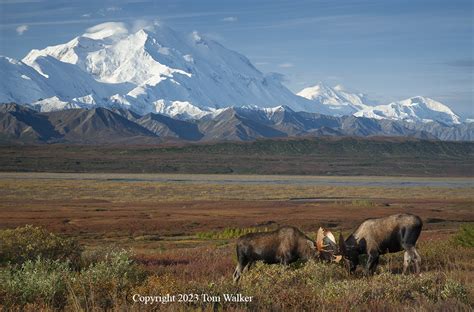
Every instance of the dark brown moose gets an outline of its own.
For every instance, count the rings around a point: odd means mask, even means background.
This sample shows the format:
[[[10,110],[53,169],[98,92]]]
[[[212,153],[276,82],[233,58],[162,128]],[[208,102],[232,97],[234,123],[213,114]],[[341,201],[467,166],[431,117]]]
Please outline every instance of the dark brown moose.
[[[295,227],[285,226],[273,231],[256,233],[249,233],[238,238],[236,247],[238,263],[233,275],[234,282],[238,281],[243,270],[247,270],[254,262],[260,260],[268,264],[274,264],[278,263],[287,265],[298,260],[307,260],[318,257],[317,249],[314,242],[308,237]]]
[[[386,217],[366,220],[344,241],[341,232],[339,242],[339,248],[351,273],[354,272],[359,262],[359,255],[367,254],[368,258],[366,266],[366,272],[371,275],[376,269],[381,254],[398,252],[405,249],[403,268],[404,275],[411,263],[414,265],[415,271],[418,275],[420,272],[420,266],[421,258],[415,247],[418,238],[422,229],[422,221],[418,216],[410,214],[397,214]]]

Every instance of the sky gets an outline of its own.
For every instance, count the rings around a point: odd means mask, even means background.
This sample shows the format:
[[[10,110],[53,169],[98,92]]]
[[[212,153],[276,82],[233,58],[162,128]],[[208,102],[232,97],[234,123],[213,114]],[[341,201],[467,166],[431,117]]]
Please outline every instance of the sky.
[[[265,73],[276,72],[285,74],[284,84],[295,92],[321,81],[331,86],[339,84],[350,90],[363,92],[383,103],[419,95],[429,97],[446,104],[463,117],[474,118],[474,18],[473,1],[469,0],[361,0],[340,1],[336,0],[306,1],[291,0],[187,1],[181,0],[167,1],[127,0],[106,1],[46,0],[0,0],[0,55],[21,59],[32,49],[63,43],[85,32],[87,28],[103,22],[116,21],[131,23],[157,20],[178,31],[185,32],[196,31],[248,57],[257,68]]]

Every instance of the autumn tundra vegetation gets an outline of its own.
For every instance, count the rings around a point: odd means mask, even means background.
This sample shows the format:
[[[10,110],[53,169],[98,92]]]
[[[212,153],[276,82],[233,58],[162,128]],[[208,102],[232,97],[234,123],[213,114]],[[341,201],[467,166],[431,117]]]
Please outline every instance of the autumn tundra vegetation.
[[[253,297],[252,303],[219,303],[211,302],[185,303],[185,309],[198,310],[232,310],[261,309],[265,310],[310,309],[314,308],[343,310],[350,309],[355,305],[361,309],[382,309],[395,310],[407,308],[408,303],[422,310],[470,310],[472,306],[472,285],[468,286],[462,278],[463,272],[472,269],[474,226],[463,226],[458,233],[445,242],[420,244],[420,253],[424,255],[421,276],[401,274],[397,259],[392,255],[381,259],[378,273],[369,277],[362,275],[350,275],[343,266],[314,260],[296,262],[289,266],[267,265],[260,262],[242,276],[238,284],[233,283],[229,268],[225,267],[233,262],[231,253],[224,249],[203,249],[197,262],[185,272],[177,273],[172,269],[155,271],[147,269],[144,259],[126,250],[107,249],[90,252],[83,250],[77,241],[51,233],[39,227],[27,226],[0,231],[1,253],[0,297],[4,310],[53,310],[98,311],[106,309],[121,310],[183,310],[183,304],[174,303],[145,306],[131,300],[132,294],[175,294],[179,293],[212,294],[242,293]],[[214,263],[215,272],[208,274],[208,269],[200,267],[207,263]],[[187,257],[179,253],[175,253],[177,265]]]
[[[471,311],[474,303],[474,226],[472,222],[472,193],[469,188],[429,187],[318,186],[282,184],[234,184],[166,182],[142,182],[131,176],[124,181],[108,175],[101,181],[98,176],[76,179],[77,175],[58,178],[45,174],[39,176],[29,173],[27,178],[4,176],[0,181],[0,304],[4,311],[256,311],[370,310],[379,311]],[[284,225],[293,225],[307,238],[316,242],[320,226],[347,237],[367,218],[388,216],[399,212],[416,214],[421,217],[424,226],[415,247],[421,257],[420,274],[403,274],[403,252],[381,254],[373,275],[366,275],[363,266],[350,275],[342,260],[338,263],[316,259],[290,261],[289,265],[269,264],[258,261],[234,283],[232,274],[239,262],[236,252],[239,237],[249,233],[271,232]],[[193,294],[209,296],[207,301],[163,302],[168,295]],[[224,294],[239,294],[253,299],[247,302],[215,301],[214,298],[224,298]],[[162,302],[145,304],[143,298],[162,295]],[[303,199],[306,194],[318,194],[322,199]],[[367,262],[367,255],[360,254],[360,264]],[[323,247],[331,243],[323,240]]]

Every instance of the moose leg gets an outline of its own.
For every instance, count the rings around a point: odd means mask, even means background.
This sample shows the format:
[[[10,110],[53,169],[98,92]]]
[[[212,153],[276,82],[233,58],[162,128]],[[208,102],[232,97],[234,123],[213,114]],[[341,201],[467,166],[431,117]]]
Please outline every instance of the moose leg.
[[[242,272],[246,272],[249,271],[252,266],[254,262],[250,261],[249,261],[243,268]]]
[[[286,265],[285,266],[290,264],[291,260],[291,254],[287,253],[283,253],[285,254],[282,254],[280,260],[280,264]]]
[[[403,274],[407,274],[406,273],[411,261],[411,259],[410,255],[408,251],[405,251],[404,254],[403,270]]]
[[[238,282],[238,281],[240,278],[240,276],[242,272],[242,267],[240,263],[236,266],[236,270],[235,268],[233,275],[233,279],[234,283]]]
[[[239,249],[237,249],[237,252],[238,264],[233,274],[233,279],[235,284],[239,279],[244,269],[247,268],[251,261],[248,260],[248,259],[243,252]]]
[[[252,262],[248,261],[250,262],[245,261],[244,263],[239,262],[233,274],[233,277],[234,283],[238,282],[242,273],[248,271],[252,263]]]
[[[369,255],[366,267],[366,274],[369,275],[373,274],[374,273],[379,261],[379,254],[377,253],[371,253],[373,254],[369,254]]]
[[[415,247],[413,247],[414,261],[415,268],[415,272],[416,274],[420,274],[420,268],[421,258],[417,251]]]
[[[405,252],[404,254],[403,273],[404,274],[406,274],[409,266],[412,262],[414,265],[416,274],[419,274],[420,270],[420,266],[421,258],[415,248],[416,247],[408,247]]]

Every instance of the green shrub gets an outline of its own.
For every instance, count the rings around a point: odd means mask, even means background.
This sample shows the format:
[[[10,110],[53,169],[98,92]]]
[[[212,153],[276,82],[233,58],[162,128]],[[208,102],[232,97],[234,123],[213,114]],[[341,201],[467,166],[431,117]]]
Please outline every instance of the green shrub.
[[[81,249],[77,241],[70,239],[61,237],[47,231],[47,230],[29,225],[14,229],[0,230],[0,263],[10,262],[14,264],[20,264],[26,261],[35,259],[39,257],[43,259],[62,260],[67,260],[74,264],[79,260]]]
[[[467,291],[465,287],[460,283],[457,281],[450,279],[448,279],[444,285],[443,289],[441,291],[441,298],[445,300],[451,298],[455,298],[465,302],[467,301]]]
[[[4,303],[6,307],[15,306],[23,306],[29,303],[34,303],[45,306],[59,308],[65,306],[67,289],[66,282],[70,272],[69,263],[55,260],[37,258],[36,260],[27,260],[21,265],[11,265],[1,270],[0,275],[0,302]]]
[[[465,247],[474,247],[474,223],[469,223],[471,224],[466,224],[460,227],[459,231],[458,232],[454,237],[455,242],[459,245]]]
[[[111,308],[119,302],[124,302],[129,290],[145,278],[143,271],[134,263],[129,252],[123,250],[121,251],[114,251],[105,255],[103,260],[90,264],[89,267],[83,269],[72,281],[71,300],[80,305],[83,309],[98,308],[104,309]]]

